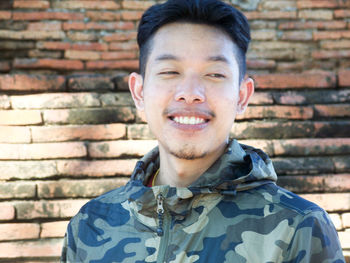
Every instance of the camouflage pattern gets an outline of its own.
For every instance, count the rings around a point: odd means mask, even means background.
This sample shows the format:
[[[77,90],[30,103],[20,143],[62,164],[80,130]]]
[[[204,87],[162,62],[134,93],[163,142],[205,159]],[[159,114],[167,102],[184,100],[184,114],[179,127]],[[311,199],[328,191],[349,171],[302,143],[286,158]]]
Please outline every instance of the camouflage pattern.
[[[187,188],[178,188],[166,186],[144,187],[148,179],[159,167],[158,149],[156,148],[139,161],[128,184],[105,194],[87,203],[71,221],[68,227],[63,248],[61,262],[87,262],[92,263],[121,262],[125,263],[158,262],[176,263],[199,262],[221,262],[248,263],[268,262],[299,263],[311,262],[320,263],[340,263],[345,262],[336,231],[325,211],[316,205],[301,198],[275,185],[277,177],[270,160],[263,152],[244,145],[240,145],[233,139],[224,155],[211,166],[199,179]],[[157,208],[157,201],[161,197],[164,210],[163,215]],[[159,228],[163,229],[163,235],[159,235]]]

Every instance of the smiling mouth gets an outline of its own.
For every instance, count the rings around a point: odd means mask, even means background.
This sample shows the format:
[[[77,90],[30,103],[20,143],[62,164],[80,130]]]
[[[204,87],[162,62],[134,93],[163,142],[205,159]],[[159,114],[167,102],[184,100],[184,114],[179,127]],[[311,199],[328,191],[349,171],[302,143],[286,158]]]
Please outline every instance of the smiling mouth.
[[[171,120],[177,123],[187,125],[196,125],[205,123],[209,122],[209,119],[199,118],[201,117],[187,116],[177,116],[173,117],[169,117]]]

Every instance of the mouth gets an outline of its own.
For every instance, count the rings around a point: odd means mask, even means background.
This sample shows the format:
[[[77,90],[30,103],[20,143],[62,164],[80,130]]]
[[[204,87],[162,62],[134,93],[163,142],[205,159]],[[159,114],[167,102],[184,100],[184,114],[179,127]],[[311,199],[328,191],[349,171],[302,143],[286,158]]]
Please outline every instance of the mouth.
[[[209,122],[209,119],[201,118],[203,117],[189,116],[170,116],[169,119],[179,124],[188,125],[197,125]]]

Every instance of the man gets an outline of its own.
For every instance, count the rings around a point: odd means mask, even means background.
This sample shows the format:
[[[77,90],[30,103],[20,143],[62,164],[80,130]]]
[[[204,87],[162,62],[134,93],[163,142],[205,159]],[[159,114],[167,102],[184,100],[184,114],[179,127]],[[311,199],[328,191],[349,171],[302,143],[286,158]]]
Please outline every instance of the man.
[[[254,90],[253,80],[245,77],[245,55],[250,39],[249,26],[245,17],[234,8],[217,0],[170,0],[163,4],[153,6],[145,12],[139,25],[138,42],[140,49],[140,74],[132,73],[129,80],[129,85],[136,107],[144,112],[150,128],[159,143],[159,147],[151,151],[139,161],[127,185],[105,194],[87,203],[71,221],[68,227],[61,262],[251,262],[344,262],[337,234],[327,214],[319,207],[275,185],[276,175],[270,160],[263,152],[228,139],[236,114],[243,113]]]

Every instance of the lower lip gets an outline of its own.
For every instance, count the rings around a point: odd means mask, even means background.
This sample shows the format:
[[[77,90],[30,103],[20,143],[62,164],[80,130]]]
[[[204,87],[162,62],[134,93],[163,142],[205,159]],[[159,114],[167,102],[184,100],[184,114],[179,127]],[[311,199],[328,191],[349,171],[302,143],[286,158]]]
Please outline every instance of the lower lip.
[[[185,131],[199,131],[205,129],[208,125],[209,122],[206,122],[198,124],[183,124],[176,122],[173,120],[169,119],[171,123],[171,125],[178,129]]]

